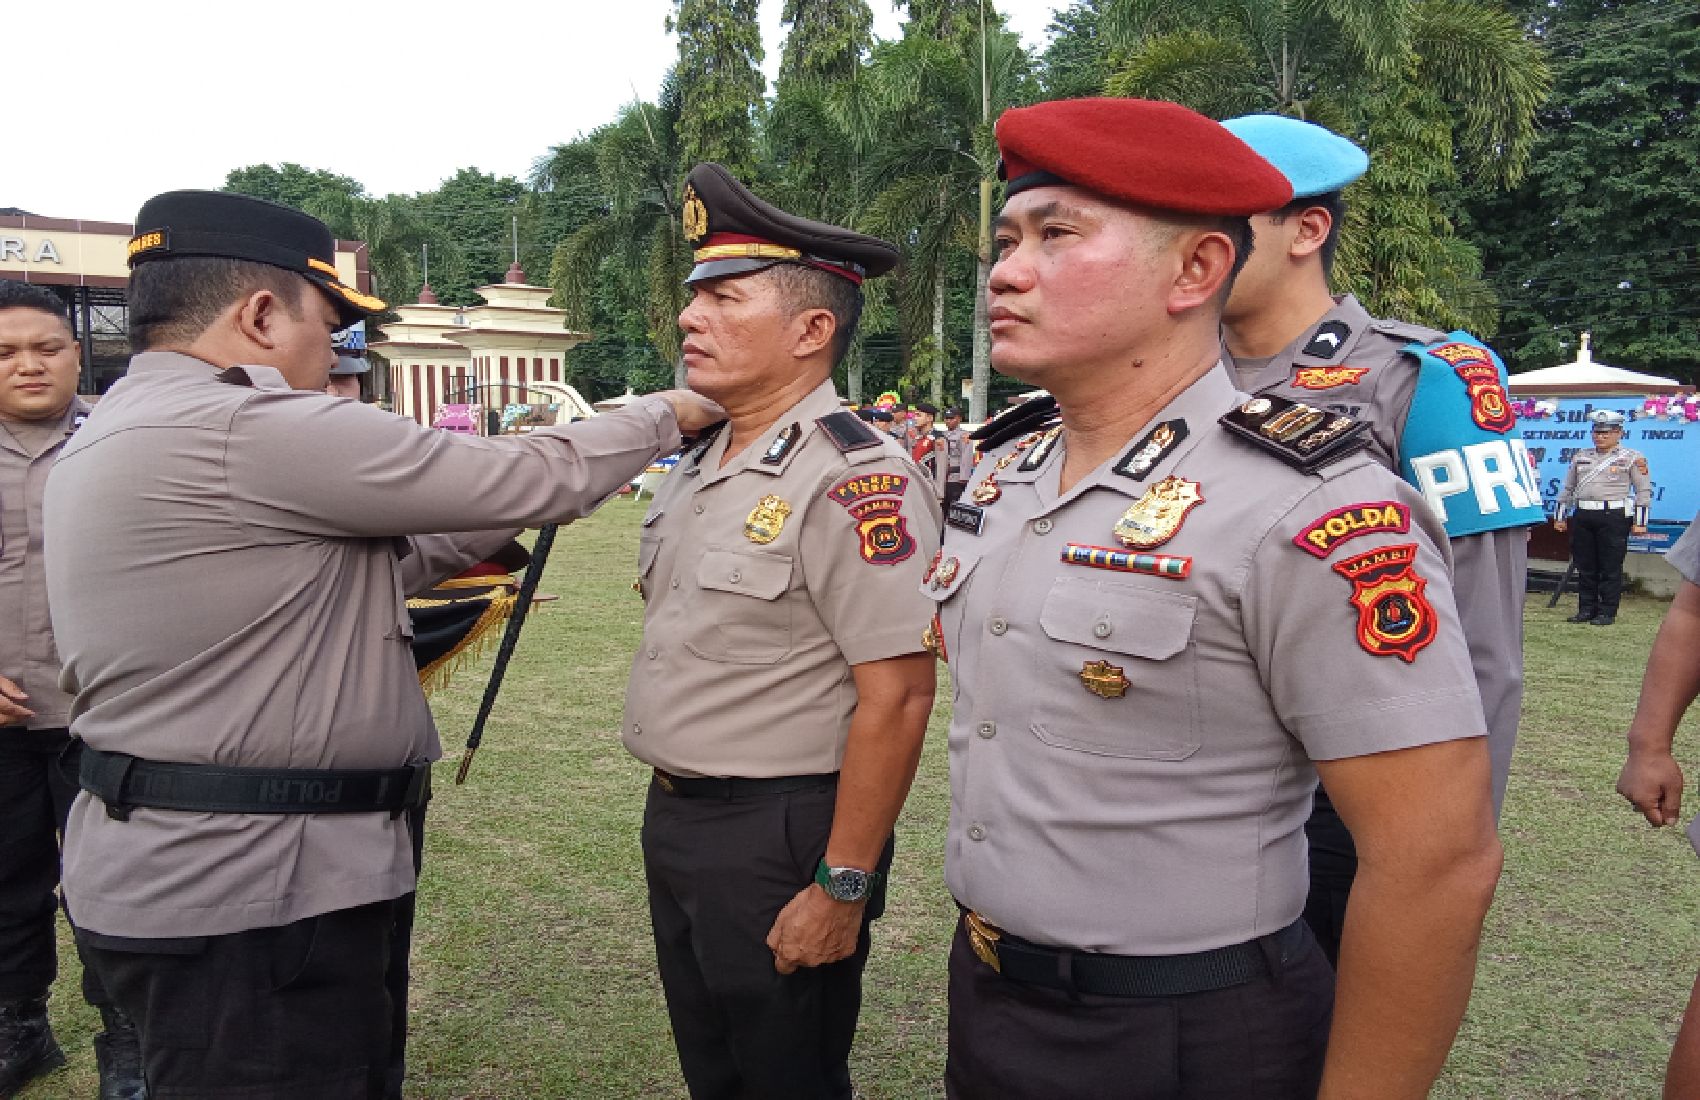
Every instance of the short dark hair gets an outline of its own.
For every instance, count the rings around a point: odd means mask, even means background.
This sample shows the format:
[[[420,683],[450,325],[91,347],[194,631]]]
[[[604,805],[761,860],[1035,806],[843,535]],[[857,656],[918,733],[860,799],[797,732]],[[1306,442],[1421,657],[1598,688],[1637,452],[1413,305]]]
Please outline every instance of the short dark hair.
[[[863,308],[863,299],[860,287],[844,277],[799,263],[778,263],[764,270],[778,288],[788,309],[794,314],[809,309],[826,309],[832,313],[837,324],[832,346],[832,366],[836,367],[843,359],[853,339]]]
[[[1328,193],[1294,199],[1285,206],[1270,214],[1270,218],[1278,224],[1311,208],[1322,208],[1330,214],[1331,226],[1320,251],[1320,256],[1325,277],[1330,277],[1346,213],[1346,204],[1341,190]]]
[[[52,315],[64,323],[69,333],[75,338],[75,332],[67,304],[57,294],[40,285],[0,279],[0,309],[22,308],[32,309]]]
[[[128,292],[130,340],[135,351],[145,351],[168,343],[187,344],[199,337],[232,304],[260,290],[269,290],[281,300],[292,318],[300,317],[308,281],[296,273],[267,264],[219,257],[191,256],[151,262],[137,266],[131,273]]]
[[[919,402],[913,406],[914,412],[923,413],[937,418],[938,414],[937,408],[931,404],[926,402]]]

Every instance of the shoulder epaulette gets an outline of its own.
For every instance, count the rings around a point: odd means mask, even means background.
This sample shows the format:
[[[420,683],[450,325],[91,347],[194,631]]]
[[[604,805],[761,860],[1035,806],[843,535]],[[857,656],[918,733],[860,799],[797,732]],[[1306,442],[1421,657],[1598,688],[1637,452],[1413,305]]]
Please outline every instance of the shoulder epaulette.
[[[255,385],[251,377],[243,367],[233,366],[214,374],[214,379],[222,383],[251,388]]]
[[[867,448],[880,446],[881,438],[854,414],[844,409],[817,419],[816,423],[837,449],[844,454]]]
[[[1370,330],[1386,336],[1428,344],[1432,344],[1445,339],[1446,334],[1430,327],[1394,319],[1374,319],[1370,325]]]
[[[1309,473],[1369,445],[1368,424],[1343,414],[1333,413],[1276,395],[1264,395],[1252,398],[1220,418],[1219,423],[1232,434]]]
[[[1055,397],[1046,394],[993,417],[969,436],[980,445],[982,452],[989,452],[1018,437],[1036,431],[1047,430],[1061,421]]]
[[[721,421],[709,426],[702,431],[691,446],[688,458],[693,464],[699,463],[718,435],[726,426],[729,421]]]

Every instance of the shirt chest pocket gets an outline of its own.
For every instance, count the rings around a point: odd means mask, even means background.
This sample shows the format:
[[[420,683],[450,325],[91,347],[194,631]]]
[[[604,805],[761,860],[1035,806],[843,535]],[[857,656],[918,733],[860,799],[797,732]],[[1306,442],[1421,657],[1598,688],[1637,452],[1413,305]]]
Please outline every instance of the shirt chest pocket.
[[[704,553],[697,566],[693,604],[687,617],[690,625],[685,645],[695,655],[706,660],[742,664],[774,664],[791,652],[794,607],[787,595],[793,572],[793,559],[787,555],[711,548]]]
[[[1092,755],[1156,761],[1183,761],[1200,748],[1197,659],[1193,636],[1197,600],[1193,595],[1156,591],[1108,581],[1058,576],[1042,607],[1040,624],[1046,640],[1039,658],[1042,683],[1035,706],[1032,733],[1048,746]]]
[[[661,536],[645,533],[640,535],[637,588],[640,594],[646,600],[650,597],[651,586],[650,576],[661,546]]]

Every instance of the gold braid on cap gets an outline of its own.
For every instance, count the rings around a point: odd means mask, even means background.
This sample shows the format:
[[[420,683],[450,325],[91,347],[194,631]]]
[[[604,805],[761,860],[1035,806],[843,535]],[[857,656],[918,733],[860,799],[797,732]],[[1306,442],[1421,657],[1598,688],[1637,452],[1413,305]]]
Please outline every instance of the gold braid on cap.
[[[747,258],[785,260],[801,260],[804,254],[799,250],[773,244],[751,242],[716,245],[698,249],[694,253],[694,261],[698,263],[731,258]]]

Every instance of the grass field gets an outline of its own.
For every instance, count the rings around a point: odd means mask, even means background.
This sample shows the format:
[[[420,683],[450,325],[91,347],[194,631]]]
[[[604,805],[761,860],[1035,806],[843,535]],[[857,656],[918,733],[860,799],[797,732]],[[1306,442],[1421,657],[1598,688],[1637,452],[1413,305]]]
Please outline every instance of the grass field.
[[[647,770],[624,753],[616,738],[627,665],[640,633],[642,604],[631,590],[638,509],[620,500],[589,520],[562,531],[543,587],[564,597],[531,620],[467,786],[449,785],[488,664],[467,668],[434,702],[448,751],[432,806],[416,943],[409,1098],[683,1098],[652,958],[636,837]],[[1699,956],[1700,868],[1680,831],[1651,832],[1613,792],[1625,727],[1663,603],[1631,598],[1610,631],[1565,624],[1573,603],[1548,611],[1543,596],[1526,604],[1528,691],[1505,817],[1506,870],[1487,929],[1474,1001],[1437,1096],[1449,1098],[1653,1098]],[[900,832],[893,902],[877,929],[856,1056],[858,1085],[866,1100],[914,1100],[943,1095],[945,949],[955,915],[940,874],[948,802],[944,737],[949,703],[941,702]],[[93,1096],[92,1013],[63,978],[53,1000],[55,1024],[72,1064],[22,1095],[35,1100]],[[1678,744],[1695,761],[1692,715]]]

